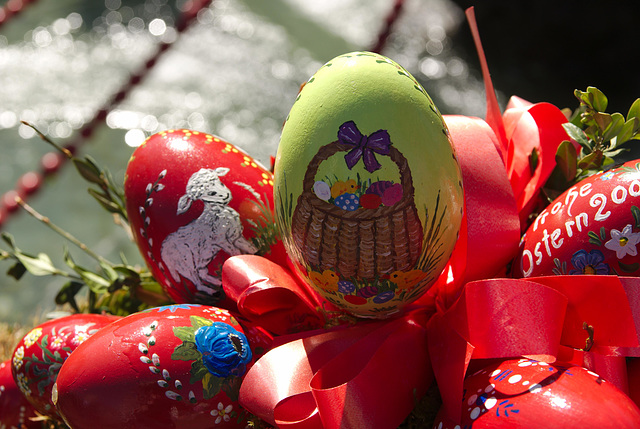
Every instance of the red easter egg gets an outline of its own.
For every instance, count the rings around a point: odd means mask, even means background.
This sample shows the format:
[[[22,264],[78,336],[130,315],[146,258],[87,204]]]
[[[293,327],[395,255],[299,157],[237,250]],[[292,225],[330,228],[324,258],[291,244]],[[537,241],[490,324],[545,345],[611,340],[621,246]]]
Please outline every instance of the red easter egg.
[[[221,302],[224,298],[221,282],[221,266],[228,257],[241,254],[259,254],[286,266],[285,252],[275,228],[273,213],[273,175],[251,157],[231,144],[209,134],[187,130],[169,130],[152,135],[135,150],[127,166],[124,187],[127,213],[136,242],[152,273],[172,299],[179,303],[195,302],[209,304]]]
[[[445,416],[444,408],[440,410],[433,427],[441,429],[450,429],[463,427],[484,428],[576,428],[640,428],[640,411],[630,398],[613,385],[592,372],[577,366],[558,364],[548,364],[524,358],[494,363],[466,378],[464,382],[464,395],[462,411],[462,420],[458,425]]]
[[[58,420],[60,418],[51,399],[52,390],[61,366],[77,347],[100,329],[120,318],[115,316],[91,314],[74,314],[44,322],[33,329],[23,337],[14,350],[12,357],[12,375],[15,382],[26,398],[37,411],[42,414]]]
[[[42,427],[41,423],[30,420],[30,418],[37,417],[35,410],[20,390],[12,377],[11,360],[7,361],[0,363],[0,428],[11,428],[38,429]]]
[[[640,240],[640,161],[630,161],[617,168],[588,177],[570,188],[540,213],[523,237],[519,259],[516,265],[520,275],[524,277],[571,274],[595,274],[629,276],[640,276],[640,258],[637,248]]]
[[[262,353],[255,344],[266,346],[267,342],[248,340],[244,330],[227,310],[195,304],[177,304],[147,310],[127,316],[106,328],[81,345],[63,365],[56,382],[57,408],[67,424],[75,429],[93,429],[98,421],[101,429],[120,428],[226,428],[245,427],[247,415],[238,402],[238,394],[243,376],[254,361],[256,352]],[[247,335],[255,334],[256,330],[252,329]]]
[[[380,196],[376,194],[363,194],[360,198],[359,202],[362,207],[368,209],[375,209],[379,207],[382,203],[382,200]]]
[[[386,206],[392,206],[402,200],[403,194],[403,189],[402,184],[396,183],[385,189],[381,199],[383,204]]]

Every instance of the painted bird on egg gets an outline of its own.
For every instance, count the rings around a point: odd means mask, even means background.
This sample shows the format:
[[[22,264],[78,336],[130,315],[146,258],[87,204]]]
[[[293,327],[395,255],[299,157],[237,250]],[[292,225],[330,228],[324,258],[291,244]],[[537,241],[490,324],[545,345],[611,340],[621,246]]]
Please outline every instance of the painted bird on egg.
[[[392,315],[417,298],[438,278],[455,245],[462,217],[463,192],[459,166],[442,117],[426,91],[404,68],[386,57],[368,52],[355,52],[340,56],[326,63],[302,88],[284,125],[275,165],[276,220],[288,253],[300,275],[327,300],[357,316],[378,318]]]
[[[228,257],[243,254],[258,254],[282,263],[278,256],[279,240],[273,217],[273,175],[248,155],[229,143],[215,136],[191,130],[169,130],[152,135],[135,150],[127,168],[125,183],[126,208],[138,246],[153,274],[173,300],[179,303],[223,304],[224,296],[221,279],[221,265]]]

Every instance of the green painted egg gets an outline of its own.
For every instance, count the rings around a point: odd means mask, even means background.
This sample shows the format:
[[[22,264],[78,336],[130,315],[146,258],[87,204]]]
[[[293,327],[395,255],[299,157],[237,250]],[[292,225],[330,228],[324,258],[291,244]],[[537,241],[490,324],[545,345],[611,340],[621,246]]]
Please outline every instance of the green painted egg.
[[[275,190],[277,222],[286,248],[296,270],[327,300],[357,316],[383,318],[394,314],[423,294],[439,276],[451,254],[458,236],[462,216],[463,196],[461,173],[443,118],[425,90],[403,67],[386,57],[368,52],[354,52],[334,58],[319,69],[302,88],[284,125],[275,163]]]

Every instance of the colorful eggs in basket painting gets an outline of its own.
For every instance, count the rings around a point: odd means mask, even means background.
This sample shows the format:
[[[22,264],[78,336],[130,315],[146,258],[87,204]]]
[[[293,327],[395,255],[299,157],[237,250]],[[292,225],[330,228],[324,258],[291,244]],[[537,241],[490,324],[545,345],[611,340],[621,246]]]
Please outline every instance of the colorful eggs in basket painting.
[[[209,134],[188,130],[169,130],[152,135],[135,150],[128,164],[125,179],[126,209],[137,244],[155,278],[161,283],[169,296],[177,303],[196,302],[210,304],[221,302],[224,298],[221,282],[222,263],[230,256],[242,254],[258,254],[277,261],[284,252],[277,235],[273,215],[273,175],[252,158],[229,143]]]
[[[593,274],[629,276],[640,276],[640,258],[637,247],[640,241],[640,161],[630,161],[619,167],[587,178],[568,189],[539,214],[523,238],[518,267],[523,277],[570,274]]]
[[[358,316],[369,317],[385,317],[395,313],[424,293],[440,274],[455,245],[462,216],[463,193],[459,166],[441,115],[424,89],[405,69],[386,57],[368,52],[355,52],[337,57],[325,64],[302,88],[284,125],[275,164],[276,219],[288,253],[297,271],[328,301]]]
[[[91,314],[74,314],[44,322],[33,329],[18,343],[12,355],[11,370],[15,382],[26,398],[39,413],[56,419],[60,418],[51,399],[52,390],[58,374],[63,364],[76,348],[99,330],[120,317],[114,316]]]
[[[256,341],[264,341],[252,331],[247,333],[252,342],[251,347],[243,329],[227,310],[193,304],[177,304],[147,310],[127,316],[105,328],[81,345],[65,363],[59,373],[54,394],[56,404],[66,423],[74,429],[92,429],[98,421],[100,429],[119,428],[231,428],[247,426],[247,416],[237,402],[242,377],[261,351],[256,345]]]
[[[498,364],[491,365],[466,378],[464,382],[464,395],[462,411],[462,420],[459,425],[449,420],[441,408],[432,428],[439,429],[470,428],[525,428],[529,429],[544,428],[605,428],[628,429],[640,427],[640,411],[631,399],[617,388],[594,373],[578,366],[564,366],[560,364],[548,364],[529,359],[524,358],[504,361]]]

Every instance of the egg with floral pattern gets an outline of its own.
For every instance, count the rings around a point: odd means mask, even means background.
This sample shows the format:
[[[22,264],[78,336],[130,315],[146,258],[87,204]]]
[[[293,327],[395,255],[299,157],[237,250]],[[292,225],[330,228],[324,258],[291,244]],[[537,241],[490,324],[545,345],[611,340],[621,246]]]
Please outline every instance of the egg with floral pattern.
[[[52,390],[58,374],[62,365],[77,347],[102,328],[120,318],[116,316],[90,314],[74,314],[47,321],[37,326],[27,333],[16,346],[12,355],[11,369],[13,378],[20,390],[35,409],[43,415],[59,420],[60,418],[51,399]]]
[[[164,131],[151,136],[134,151],[127,167],[124,186],[127,213],[136,242],[150,270],[174,302],[227,306],[221,283],[222,264],[228,257],[243,254],[258,254],[286,266],[285,253],[276,230],[273,214],[273,177],[271,172],[242,150],[216,136],[192,130],[181,129]]]
[[[524,277],[583,274],[634,276],[640,276],[640,257],[638,250],[640,239],[640,160],[628,162],[616,168],[588,177],[568,189],[540,213],[522,238],[520,255],[515,265],[517,273]]]
[[[177,304],[146,310],[123,318],[101,331],[79,347],[61,369],[57,381],[54,396],[59,411],[67,424],[75,429],[94,428],[97,420],[101,429],[130,427],[213,428],[234,428],[247,426],[247,414],[238,404],[238,393],[243,376],[253,362],[264,350],[255,344],[266,344],[260,339],[254,340],[255,330],[250,331],[251,342],[244,333],[249,334],[227,310],[194,304]]]
[[[32,418],[37,417],[35,410],[23,394],[13,379],[11,367],[11,359],[0,363],[0,428],[41,429],[42,423],[30,420]]]
[[[546,363],[525,358],[502,361],[488,366],[465,379],[461,422],[455,423],[445,415],[444,408],[440,410],[433,427],[438,429],[471,428],[567,428],[603,428],[630,429],[640,427],[640,410],[628,396],[598,375],[579,366]]]

